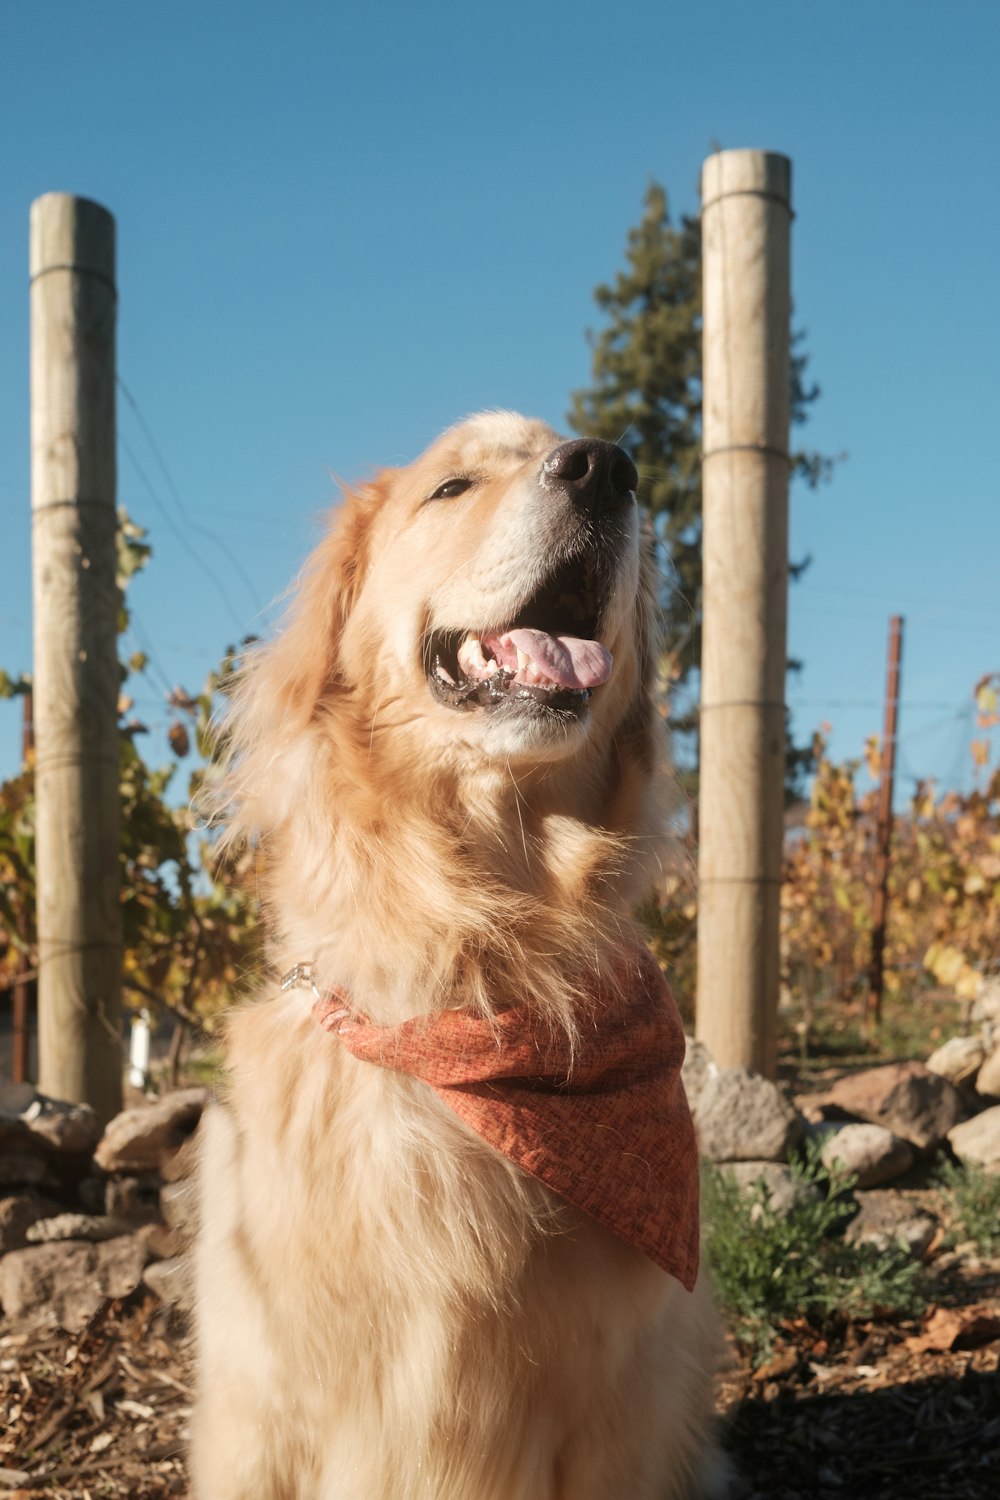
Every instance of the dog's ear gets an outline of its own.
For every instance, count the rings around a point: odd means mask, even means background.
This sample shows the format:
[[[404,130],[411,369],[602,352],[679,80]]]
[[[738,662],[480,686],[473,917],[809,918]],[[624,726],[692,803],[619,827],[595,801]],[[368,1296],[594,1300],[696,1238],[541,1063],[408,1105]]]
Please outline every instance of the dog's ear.
[[[306,794],[310,775],[308,730],[335,695],[345,690],[340,673],[340,640],[369,568],[373,517],[388,492],[392,471],[384,471],[369,484],[347,493],[327,533],[309,559],[294,590],[287,615],[273,640],[250,651],[240,668],[220,727],[224,769],[218,777],[208,780],[199,802],[207,817],[226,826],[220,848],[265,835],[287,819]]]

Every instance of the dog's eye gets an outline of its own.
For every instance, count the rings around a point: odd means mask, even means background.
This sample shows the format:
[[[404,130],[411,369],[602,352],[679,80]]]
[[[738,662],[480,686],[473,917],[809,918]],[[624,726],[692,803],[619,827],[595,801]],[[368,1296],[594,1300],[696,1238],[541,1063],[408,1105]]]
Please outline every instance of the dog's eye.
[[[473,482],[470,478],[456,477],[441,484],[428,498],[432,500],[455,497],[462,494],[472,487]]]

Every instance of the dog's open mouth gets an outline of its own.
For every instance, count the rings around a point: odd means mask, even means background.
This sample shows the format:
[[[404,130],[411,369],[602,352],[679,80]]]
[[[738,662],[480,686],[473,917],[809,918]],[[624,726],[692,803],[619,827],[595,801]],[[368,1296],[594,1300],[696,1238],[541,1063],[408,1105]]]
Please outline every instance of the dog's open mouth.
[[[433,691],[442,703],[455,708],[492,708],[505,704],[538,705],[565,713],[581,713],[594,689],[609,680],[613,657],[598,639],[601,588],[593,560],[564,564],[503,630],[439,630],[432,633],[427,644],[428,677]]]

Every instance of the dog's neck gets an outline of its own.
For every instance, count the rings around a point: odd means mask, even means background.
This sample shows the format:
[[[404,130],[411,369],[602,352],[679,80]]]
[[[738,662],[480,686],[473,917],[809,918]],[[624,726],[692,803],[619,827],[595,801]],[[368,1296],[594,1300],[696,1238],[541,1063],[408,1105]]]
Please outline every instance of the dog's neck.
[[[578,972],[613,969],[623,947],[635,940],[629,905],[647,892],[649,839],[636,838],[625,819],[636,814],[608,796],[608,765],[594,764],[585,776],[563,777],[555,767],[513,774],[508,767],[485,766],[474,775],[423,777],[411,797],[397,776],[390,795],[373,804],[371,766],[366,778],[352,778],[343,760],[332,762],[327,816],[321,820],[292,818],[265,843],[265,862],[275,870],[269,893],[280,937],[275,960],[282,970],[305,958],[313,961],[319,985],[343,984],[371,1019],[386,1023],[425,1011],[463,1004],[484,1012],[518,1002],[530,1003],[572,1028]],[[609,807],[617,823],[597,826],[590,805]]]

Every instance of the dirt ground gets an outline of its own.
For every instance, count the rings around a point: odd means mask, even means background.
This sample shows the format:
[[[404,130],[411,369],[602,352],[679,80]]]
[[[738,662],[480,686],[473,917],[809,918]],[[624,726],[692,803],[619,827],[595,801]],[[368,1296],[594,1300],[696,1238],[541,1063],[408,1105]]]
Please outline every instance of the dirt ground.
[[[952,1266],[937,1279],[934,1306],[920,1323],[871,1322],[814,1329],[801,1320],[786,1327],[768,1364],[753,1372],[734,1350],[719,1379],[718,1403],[724,1442],[740,1472],[743,1500],[825,1500],[825,1496],[867,1500],[992,1500],[1000,1493],[1000,1262]],[[192,1397],[192,1349],[186,1321],[145,1293],[105,1305],[81,1335],[0,1324],[0,1492],[17,1500],[99,1500],[99,1496],[151,1500],[189,1496],[185,1470],[185,1444]]]

